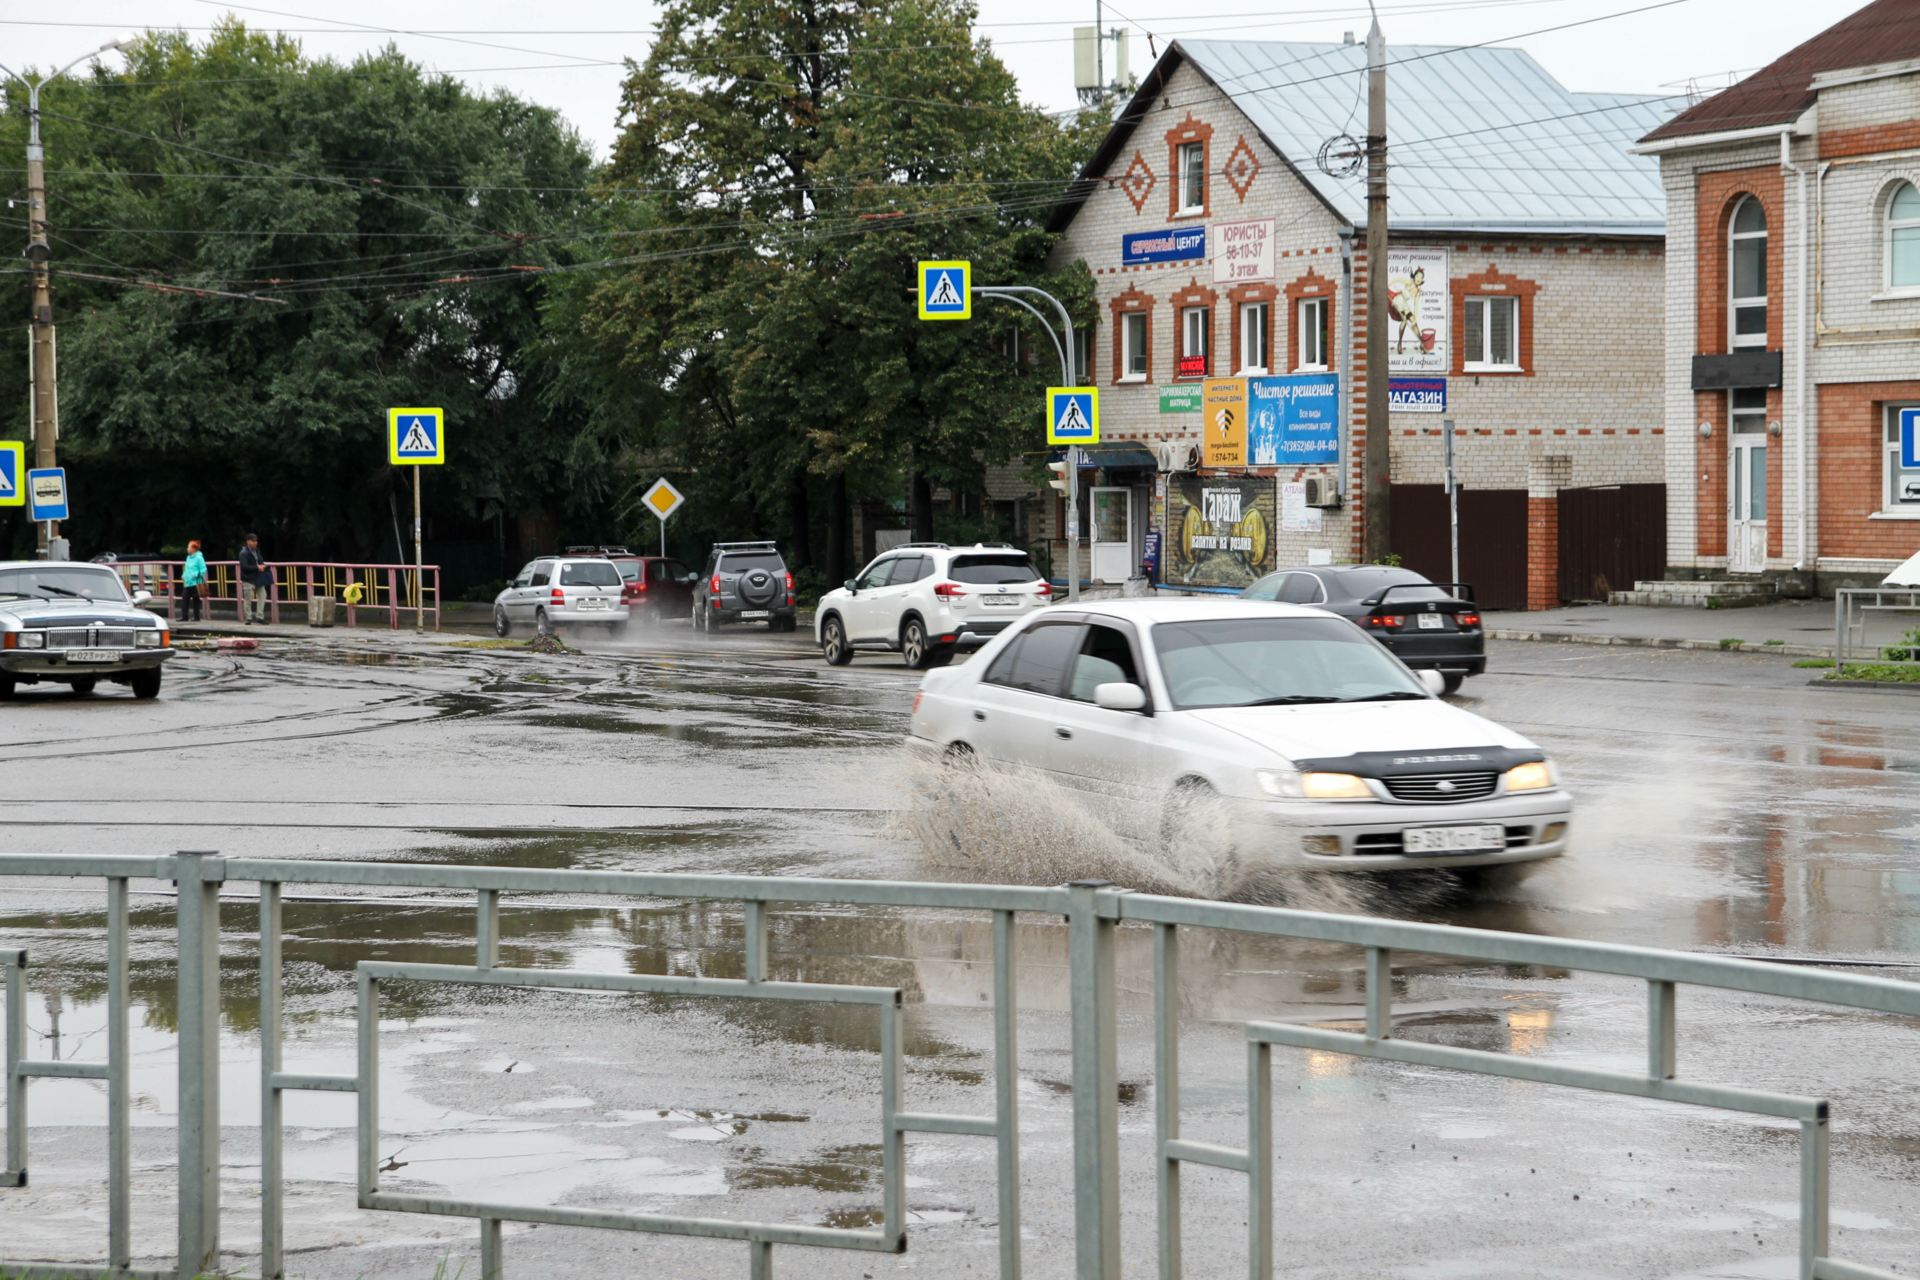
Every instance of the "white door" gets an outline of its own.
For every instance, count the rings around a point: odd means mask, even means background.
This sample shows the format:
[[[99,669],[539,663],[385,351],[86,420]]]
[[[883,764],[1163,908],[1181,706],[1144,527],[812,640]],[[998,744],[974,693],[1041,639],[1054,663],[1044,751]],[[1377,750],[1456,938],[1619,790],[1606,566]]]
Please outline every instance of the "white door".
[[[1092,552],[1091,576],[1094,580],[1115,583],[1125,582],[1135,571],[1132,552],[1131,489],[1097,487],[1091,490],[1092,504],[1091,544]]]
[[[1738,434],[1734,436],[1732,476],[1732,515],[1729,538],[1729,569],[1737,573],[1758,573],[1764,569],[1767,552],[1767,438],[1764,432]]]

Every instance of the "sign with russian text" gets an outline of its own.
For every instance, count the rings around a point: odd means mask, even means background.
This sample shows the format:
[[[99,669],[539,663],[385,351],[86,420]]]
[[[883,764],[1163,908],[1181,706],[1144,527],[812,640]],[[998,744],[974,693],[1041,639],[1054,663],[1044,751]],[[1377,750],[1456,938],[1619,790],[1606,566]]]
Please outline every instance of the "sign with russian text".
[[[1306,506],[1306,486],[1304,482],[1288,482],[1280,484],[1280,528],[1282,532],[1318,533],[1324,530],[1322,509]]]
[[[1247,465],[1255,467],[1332,466],[1339,462],[1339,374],[1295,375],[1248,379]]]
[[[1389,412],[1424,413],[1444,413],[1446,409],[1447,383],[1446,378],[1389,378]]]
[[[1159,389],[1159,412],[1163,414],[1178,413],[1199,413],[1203,406],[1203,395],[1201,387],[1194,385],[1180,386],[1164,386]]]
[[[1202,477],[1189,472],[1167,476],[1166,536],[1161,548],[1161,582],[1172,585],[1243,588],[1274,568],[1277,484],[1266,477]]]
[[[1215,225],[1213,229],[1213,276],[1216,284],[1274,279],[1276,222],[1273,218]]]
[[[1204,382],[1203,433],[1203,466],[1210,468],[1241,468],[1247,466],[1247,379],[1212,379]]]
[[[1388,252],[1388,349],[1390,374],[1444,375],[1450,368],[1449,255],[1446,249],[1402,250]]]
[[[1130,265],[1199,259],[1207,257],[1207,227],[1191,226],[1122,235],[1122,263]]]

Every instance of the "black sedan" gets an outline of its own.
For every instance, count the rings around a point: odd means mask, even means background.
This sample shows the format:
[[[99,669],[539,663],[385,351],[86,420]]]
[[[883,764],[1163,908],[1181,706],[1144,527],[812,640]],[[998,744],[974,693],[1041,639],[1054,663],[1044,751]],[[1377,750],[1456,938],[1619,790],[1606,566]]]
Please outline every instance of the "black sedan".
[[[1347,618],[1380,640],[1409,667],[1436,669],[1444,677],[1446,693],[1456,692],[1466,676],[1484,673],[1486,661],[1480,611],[1467,584],[1437,584],[1409,569],[1376,565],[1303,567],[1278,570],[1257,580],[1241,593],[1242,598],[1316,606]]]

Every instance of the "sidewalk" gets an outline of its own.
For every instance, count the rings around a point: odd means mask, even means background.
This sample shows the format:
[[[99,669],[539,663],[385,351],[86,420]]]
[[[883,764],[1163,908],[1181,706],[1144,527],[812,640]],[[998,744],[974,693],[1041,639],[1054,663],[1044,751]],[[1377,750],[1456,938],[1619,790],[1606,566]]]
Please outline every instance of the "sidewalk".
[[[1834,601],[1819,599],[1787,600],[1761,606],[1718,610],[1632,606],[1587,606],[1538,611],[1489,613],[1486,618],[1489,639],[1605,644],[1771,653],[1795,657],[1833,657]],[[1722,645],[1721,641],[1738,639],[1742,643]]]

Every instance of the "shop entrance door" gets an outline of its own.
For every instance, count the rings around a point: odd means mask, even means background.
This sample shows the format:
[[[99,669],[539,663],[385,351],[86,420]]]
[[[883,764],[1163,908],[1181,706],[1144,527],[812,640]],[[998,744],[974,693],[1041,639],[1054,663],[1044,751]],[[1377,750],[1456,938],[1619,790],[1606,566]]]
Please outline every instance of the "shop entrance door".
[[[1763,425],[1759,431],[1735,433],[1732,477],[1733,508],[1730,532],[1729,569],[1736,573],[1758,573],[1764,570],[1767,552],[1767,438]]]
[[[1121,584],[1135,572],[1132,552],[1131,489],[1115,487],[1095,487],[1092,491],[1091,575],[1094,580]]]

